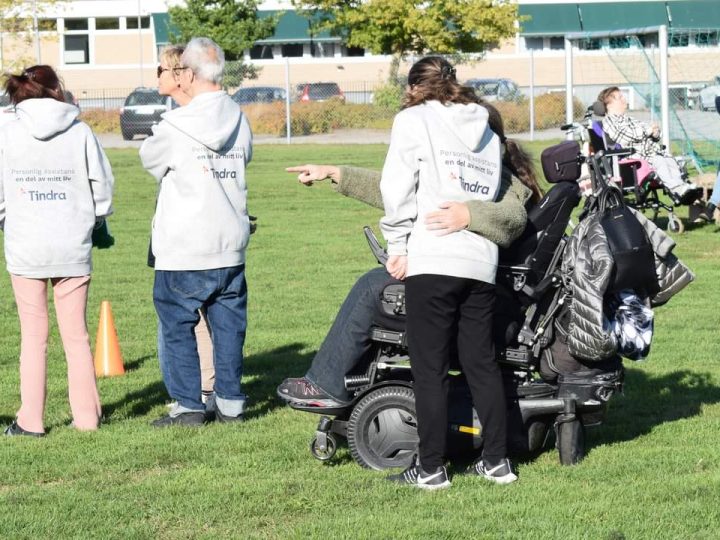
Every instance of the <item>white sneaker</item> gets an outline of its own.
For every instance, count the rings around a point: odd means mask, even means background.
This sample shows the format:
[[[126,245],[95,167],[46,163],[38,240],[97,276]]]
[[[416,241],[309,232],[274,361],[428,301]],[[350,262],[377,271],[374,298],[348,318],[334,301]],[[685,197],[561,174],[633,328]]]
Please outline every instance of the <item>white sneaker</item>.
[[[477,475],[495,483],[503,485],[511,483],[518,479],[517,475],[513,472],[509,459],[505,458],[500,461],[498,465],[490,466],[484,459],[480,458],[471,467],[470,473]]]

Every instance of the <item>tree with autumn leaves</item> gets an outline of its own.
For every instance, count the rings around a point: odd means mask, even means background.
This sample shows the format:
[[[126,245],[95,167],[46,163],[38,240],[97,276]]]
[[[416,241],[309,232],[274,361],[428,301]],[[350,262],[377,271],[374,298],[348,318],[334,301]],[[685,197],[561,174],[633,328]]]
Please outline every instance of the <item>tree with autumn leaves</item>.
[[[376,54],[386,54],[394,56],[389,79],[396,81],[400,60],[409,54],[427,54],[481,53],[498,44],[502,39],[510,37],[517,31],[515,23],[518,18],[517,3],[511,0],[427,0],[420,2],[413,0],[294,0],[294,5],[299,9],[313,15],[318,30],[328,30],[331,34],[340,36],[348,46],[365,48]]]

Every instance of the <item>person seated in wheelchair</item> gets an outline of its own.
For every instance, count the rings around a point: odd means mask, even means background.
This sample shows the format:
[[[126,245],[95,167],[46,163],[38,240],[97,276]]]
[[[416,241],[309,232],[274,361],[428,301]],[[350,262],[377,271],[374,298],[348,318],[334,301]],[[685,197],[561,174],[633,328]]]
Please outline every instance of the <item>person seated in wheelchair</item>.
[[[404,314],[387,314],[382,305],[382,293],[386,286],[397,282],[383,267],[370,270],[358,279],[342,304],[333,323],[304,377],[286,379],[278,386],[277,393],[285,402],[333,409],[349,404],[355,396],[346,388],[345,377],[365,370],[373,343],[371,337],[373,326],[404,332],[406,323]],[[425,224],[439,235],[444,235],[465,229],[482,235],[502,248],[507,248],[525,232],[527,217],[526,209],[537,203],[543,194],[537,182],[531,158],[516,141],[505,138],[502,120],[496,109],[487,103],[483,105],[489,110],[489,126],[504,142],[503,172],[500,192],[495,202],[475,200],[466,202],[450,201],[441,204],[438,210],[427,215]],[[381,172],[355,167],[308,164],[285,169],[298,174],[298,181],[307,186],[329,178],[338,192],[382,209],[380,189]]]
[[[628,104],[624,95],[616,85],[603,89],[598,96],[598,102],[604,105],[606,113],[602,121],[602,126],[607,137],[623,148],[634,148],[637,153],[633,156],[647,161],[653,167],[658,178],[669,191],[676,203],[690,204],[700,196],[699,190],[693,183],[686,181],[685,175],[677,161],[660,142],[660,128],[655,124],[648,124],[638,120],[627,114]]]

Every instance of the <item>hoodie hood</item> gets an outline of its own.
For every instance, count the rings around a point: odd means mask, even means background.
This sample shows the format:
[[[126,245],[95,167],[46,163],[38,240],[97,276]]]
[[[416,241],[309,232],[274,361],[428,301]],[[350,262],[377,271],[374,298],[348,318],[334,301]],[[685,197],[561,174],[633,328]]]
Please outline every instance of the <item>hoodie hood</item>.
[[[456,104],[444,105],[438,101],[428,101],[427,105],[439,115],[440,119],[458,138],[467,149],[473,152],[480,151],[489,144],[496,135],[490,128],[488,122],[489,114],[486,108],[478,104]]]
[[[16,106],[16,113],[18,118],[27,128],[33,137],[40,140],[45,140],[65,131],[76,121],[80,111],[76,106],[49,98],[40,98],[24,100]]]
[[[223,91],[203,93],[195,97],[188,105],[167,112],[162,115],[163,119],[171,125],[214,152],[221,151],[239,128],[242,113],[239,106]]]

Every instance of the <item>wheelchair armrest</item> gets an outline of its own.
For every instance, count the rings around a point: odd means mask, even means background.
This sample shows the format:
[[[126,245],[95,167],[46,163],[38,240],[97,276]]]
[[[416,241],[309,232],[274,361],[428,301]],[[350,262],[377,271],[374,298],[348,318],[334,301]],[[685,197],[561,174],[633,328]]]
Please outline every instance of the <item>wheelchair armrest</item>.
[[[371,251],[380,265],[385,266],[387,262],[388,258],[387,252],[385,250],[380,244],[377,238],[372,229],[368,226],[364,226],[363,229],[365,235]]]
[[[560,277],[553,273],[552,273],[541,280],[536,286],[532,287],[528,285],[524,285],[521,291],[530,298],[536,301],[542,298],[548,290],[557,286],[560,282]]]

